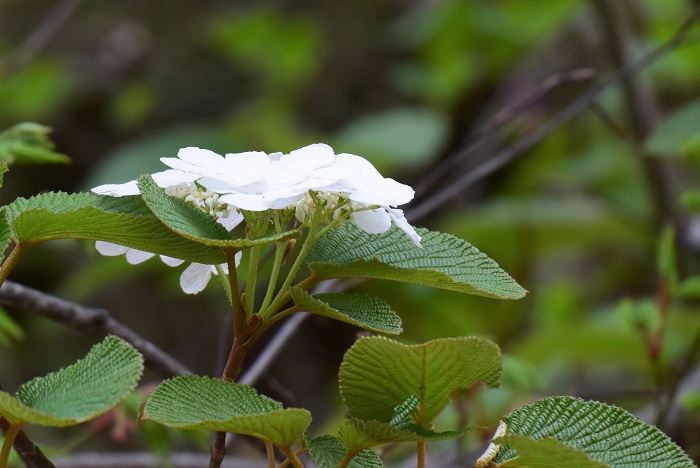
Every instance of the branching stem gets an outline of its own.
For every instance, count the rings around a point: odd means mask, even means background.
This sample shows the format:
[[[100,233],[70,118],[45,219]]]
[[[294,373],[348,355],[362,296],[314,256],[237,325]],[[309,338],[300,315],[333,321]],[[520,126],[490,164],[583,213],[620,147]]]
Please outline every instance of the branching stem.
[[[21,424],[10,424],[6,431],[4,440],[0,454],[0,468],[6,468],[8,465],[9,458],[14,441],[21,428]]]
[[[2,285],[7,278],[9,274],[14,267],[18,262],[27,250],[26,246],[22,244],[15,244],[12,249],[10,253],[0,268],[0,285]]]

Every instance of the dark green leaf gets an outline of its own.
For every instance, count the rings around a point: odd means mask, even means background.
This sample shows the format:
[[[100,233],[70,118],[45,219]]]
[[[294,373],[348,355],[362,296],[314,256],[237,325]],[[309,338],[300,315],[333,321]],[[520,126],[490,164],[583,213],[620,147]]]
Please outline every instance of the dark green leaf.
[[[308,445],[310,457],[322,468],[336,468],[345,456],[347,452],[341,443],[334,437],[329,435],[325,435],[310,439]],[[383,465],[381,460],[373,450],[366,449],[358,453],[347,466],[350,468],[381,468]]]

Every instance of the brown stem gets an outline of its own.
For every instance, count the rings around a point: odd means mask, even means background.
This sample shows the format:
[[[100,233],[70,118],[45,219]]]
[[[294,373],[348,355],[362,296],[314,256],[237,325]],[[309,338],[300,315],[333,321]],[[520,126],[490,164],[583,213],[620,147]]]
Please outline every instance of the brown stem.
[[[210,459],[209,463],[208,468],[219,468],[227,452],[226,445],[225,447],[226,432],[218,431],[214,433],[214,440],[212,446],[210,450]]]

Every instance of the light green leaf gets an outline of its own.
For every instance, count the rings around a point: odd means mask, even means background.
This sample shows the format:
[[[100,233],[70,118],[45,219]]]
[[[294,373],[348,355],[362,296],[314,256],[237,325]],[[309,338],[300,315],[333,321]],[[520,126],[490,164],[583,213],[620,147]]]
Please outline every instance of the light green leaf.
[[[187,239],[210,246],[237,248],[241,249],[294,237],[301,233],[297,230],[293,230],[273,235],[250,239],[244,238],[232,239],[228,231],[220,224],[215,221],[214,217],[191,205],[184,200],[167,195],[164,189],[158,186],[150,175],[145,175],[138,178],[139,189],[146,203],[155,215],[159,219],[174,232]]]
[[[365,294],[323,293],[311,296],[308,292],[298,288],[292,288],[291,294],[295,304],[307,312],[352,324],[368,330],[391,334],[401,334],[402,326],[400,317],[392,310],[390,305],[378,298]]]
[[[584,451],[569,446],[552,437],[537,440],[527,436],[519,435],[512,435],[495,439],[494,443],[505,444],[517,451],[518,456],[497,465],[499,467],[538,468],[604,468],[612,466],[590,458]]]
[[[312,247],[306,260],[318,279],[358,277],[383,279],[418,284],[460,292],[505,299],[515,299],[523,297],[527,291],[520,286],[491,259],[466,242],[451,235],[418,228],[417,232],[422,236],[422,248],[416,247],[399,228],[394,226],[385,233],[376,235],[366,233],[351,222],[347,222],[323,235]]]
[[[679,290],[679,294],[682,298],[691,299],[695,299],[700,298],[700,275],[694,275],[684,280],[680,285]]]
[[[322,468],[337,468],[339,464],[346,455],[346,450],[336,437],[325,435],[310,439],[308,443],[309,454],[313,460]],[[380,468],[384,465],[378,455],[372,450],[367,449],[358,453],[347,466],[350,468]]]
[[[685,453],[657,428],[643,422],[621,408],[570,397],[552,397],[543,399],[515,410],[503,418],[507,426],[505,436],[517,435],[528,436],[536,440],[554,438],[572,448],[582,450],[591,458],[614,467],[631,466],[662,466],[666,468],[689,468],[695,466]],[[517,455],[515,448],[505,443],[499,450],[493,461],[503,462]],[[528,452],[532,446],[526,444]]]
[[[683,145],[695,136],[700,133],[700,99],[696,99],[688,103],[665,119],[656,129],[652,135],[645,141],[645,147],[650,151],[664,154],[675,153],[679,153],[683,150]]]
[[[140,197],[116,197],[100,196],[89,193],[68,194],[62,193],[47,193],[27,199],[21,198],[2,208],[0,226],[0,241],[8,243],[10,239],[27,245],[55,239],[74,238],[106,241],[137,249],[191,261],[214,264],[226,262],[224,252],[219,248],[203,245],[181,237],[170,230],[154,216]]]
[[[417,166],[425,164],[439,152],[449,133],[449,125],[444,116],[424,109],[402,108],[404,109],[393,109],[383,113],[367,115],[361,117],[342,130],[338,137],[340,145],[349,153],[368,155],[381,172],[389,168]]]
[[[8,164],[19,163],[69,163],[70,159],[65,155],[54,152],[54,143],[48,138],[48,134],[52,131],[49,127],[29,122],[25,122],[16,125],[0,133],[0,160],[7,162]]]
[[[12,424],[29,423],[57,427],[73,425],[92,419],[105,412],[120,402],[136,385],[143,370],[143,357],[131,345],[116,337],[111,336],[94,346],[86,356],[74,364],[45,376],[36,378],[22,385],[14,397],[0,390],[0,413]]]
[[[142,421],[154,421],[166,426],[181,429],[202,429],[214,431],[222,431],[248,435],[269,441],[283,448],[288,448],[301,436],[311,423],[311,415],[307,410],[294,408],[284,409],[280,403],[259,394],[251,387],[208,377],[192,376],[182,376],[163,382],[148,398],[138,418]]]
[[[412,396],[418,396],[420,403],[414,415],[414,423],[426,430],[430,430],[433,419],[440,414],[449,401],[450,394],[457,389],[466,389],[481,380],[491,387],[500,385],[501,357],[498,346],[493,342],[479,338],[448,338],[431,341],[424,344],[409,346],[381,337],[366,337],[357,341],[346,354],[340,369],[340,385],[342,394],[351,416],[358,419],[388,422],[395,416],[397,408]]]

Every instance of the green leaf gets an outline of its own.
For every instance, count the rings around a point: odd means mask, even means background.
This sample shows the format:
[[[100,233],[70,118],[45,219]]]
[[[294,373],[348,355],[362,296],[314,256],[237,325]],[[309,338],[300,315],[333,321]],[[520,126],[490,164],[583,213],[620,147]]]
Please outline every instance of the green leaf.
[[[311,438],[308,443],[309,454],[313,460],[322,468],[337,468],[339,464],[346,455],[346,450],[336,437],[328,435]],[[384,465],[378,455],[372,450],[366,449],[358,453],[347,466],[350,468],[380,468]]]
[[[20,340],[24,337],[24,333],[21,328],[9,315],[4,308],[0,307],[0,344],[8,346],[12,341],[16,341]]]
[[[0,413],[12,424],[29,423],[57,427],[73,425],[92,419],[114,407],[131,391],[135,388],[143,370],[143,357],[131,345],[116,337],[111,336],[94,346],[86,356],[74,364],[45,376],[36,378],[22,385],[14,397],[0,390]]]
[[[7,162],[8,164],[19,163],[69,163],[70,159],[65,155],[54,152],[54,143],[47,137],[51,130],[50,128],[36,123],[24,122],[16,125],[0,133],[0,160]]]
[[[414,423],[426,430],[430,430],[433,419],[440,414],[449,401],[449,396],[454,390],[468,388],[480,380],[492,387],[500,385],[501,357],[498,346],[493,342],[479,338],[448,338],[431,341],[424,344],[409,346],[381,337],[366,337],[357,341],[346,354],[340,369],[340,385],[342,394],[351,416],[365,420],[375,420],[388,423],[396,415],[396,408],[405,403],[410,396],[418,396],[420,403],[414,415]]]
[[[466,242],[451,235],[418,228],[417,232],[422,236],[422,248],[416,247],[399,228],[394,226],[384,234],[367,234],[350,221],[324,234],[312,247],[306,260],[318,279],[365,277],[390,280],[418,284],[460,292],[505,299],[515,299],[523,297],[527,291],[520,286],[491,259]]]
[[[684,280],[680,285],[679,290],[679,294],[682,298],[689,299],[696,299],[700,298],[700,275],[694,275]]]
[[[387,169],[413,167],[424,165],[439,152],[449,134],[449,123],[444,116],[424,109],[400,108],[377,114],[366,115],[353,122],[338,135],[339,143],[348,153],[373,155],[372,160],[381,172]]]
[[[536,440],[554,438],[572,448],[582,450],[592,459],[614,466],[662,466],[666,468],[689,468],[695,466],[687,455],[660,430],[640,420],[621,408],[570,397],[553,397],[543,399],[515,410],[503,418],[507,426],[505,436],[516,435],[528,436]],[[499,450],[493,461],[502,462],[516,456],[516,449],[506,443]],[[526,443],[528,453],[533,447]]]
[[[312,295],[300,288],[292,288],[291,294],[295,304],[307,312],[352,324],[368,330],[391,334],[399,334],[403,331],[400,317],[393,311],[390,305],[378,298],[365,294],[327,293]]]
[[[497,465],[498,467],[539,468],[605,468],[611,465],[592,459],[583,451],[569,446],[553,438],[546,438],[537,440],[527,436],[519,435],[511,435],[504,437],[498,438],[493,442],[507,445],[517,451],[518,456]]]
[[[675,249],[675,231],[672,227],[668,226],[664,230],[659,241],[657,256],[657,266],[662,276],[667,282],[672,289],[677,285],[678,281],[677,265]]]
[[[140,197],[118,197],[100,196],[89,193],[68,194],[62,193],[47,193],[27,199],[21,198],[2,208],[2,214],[0,224],[0,240],[6,246],[10,239],[22,244],[34,244],[49,240],[69,238],[100,240],[114,243],[137,249],[191,261],[214,264],[226,262],[224,253],[221,249],[200,244],[181,237],[170,230],[153,215]]]
[[[244,238],[238,239],[231,239],[229,232],[210,215],[181,199],[167,195],[164,189],[158,186],[150,175],[142,175],[138,180],[139,189],[146,203],[155,215],[159,219],[174,232],[187,239],[209,246],[225,247],[242,249],[258,245],[286,239],[297,236],[301,233],[297,230],[286,231],[282,233],[251,239]]]
[[[202,429],[214,431],[222,431],[248,435],[269,441],[281,447],[288,448],[301,436],[311,423],[311,415],[307,410],[294,408],[284,409],[280,403],[259,394],[252,387],[233,383],[218,379],[189,375],[165,381],[148,397],[139,417],[141,421],[153,421],[169,427],[184,429]]]
[[[645,147],[650,151],[657,153],[681,153],[684,144],[700,133],[700,99],[696,99],[688,103],[665,119],[656,129],[652,135],[645,141]]]

